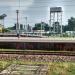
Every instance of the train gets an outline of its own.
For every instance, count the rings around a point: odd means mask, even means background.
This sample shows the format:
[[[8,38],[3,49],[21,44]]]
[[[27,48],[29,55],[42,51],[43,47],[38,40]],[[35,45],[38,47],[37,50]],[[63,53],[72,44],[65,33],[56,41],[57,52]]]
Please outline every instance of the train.
[[[75,49],[75,43],[63,43],[59,42],[61,43],[57,43],[51,42],[53,43],[49,42],[0,42],[0,49],[12,49],[25,50],[48,50],[61,51],[61,50],[66,51],[74,51]]]
[[[70,40],[67,40],[67,43],[65,40],[60,41],[58,37],[58,40],[56,41],[55,39],[53,42],[49,39],[53,39],[52,40],[56,38],[44,38],[44,37],[41,39],[40,38],[42,37],[38,36],[33,35],[35,36],[31,35],[22,35],[21,33],[20,38],[21,36],[24,40],[25,41],[21,41],[20,39],[17,38],[17,34],[0,34],[0,37],[3,38],[1,37],[5,38],[3,37],[10,39],[7,41],[6,39],[6,43],[4,39],[4,41],[1,41],[2,39],[0,39],[0,45],[0,49],[12,49],[25,50],[50,50],[54,51],[52,50],[57,51],[62,51],[60,50],[67,51],[75,51],[75,43],[73,39],[71,42],[68,42]],[[13,42],[14,41],[10,38],[16,38],[19,40],[17,40]],[[24,39],[25,37],[28,38],[29,41],[26,41],[26,39]],[[40,39],[39,41],[36,40]],[[35,40],[33,40],[34,38]],[[9,41],[10,40],[12,41]],[[58,42],[59,41],[61,42]]]

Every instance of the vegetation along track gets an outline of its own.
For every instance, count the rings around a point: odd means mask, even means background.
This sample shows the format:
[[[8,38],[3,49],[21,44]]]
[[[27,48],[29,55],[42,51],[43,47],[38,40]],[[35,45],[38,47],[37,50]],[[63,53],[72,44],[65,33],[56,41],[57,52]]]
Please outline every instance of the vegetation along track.
[[[0,54],[16,54],[29,55],[54,55],[67,56],[75,56],[75,51],[48,51],[36,50],[9,50],[3,51],[4,50],[0,51]]]

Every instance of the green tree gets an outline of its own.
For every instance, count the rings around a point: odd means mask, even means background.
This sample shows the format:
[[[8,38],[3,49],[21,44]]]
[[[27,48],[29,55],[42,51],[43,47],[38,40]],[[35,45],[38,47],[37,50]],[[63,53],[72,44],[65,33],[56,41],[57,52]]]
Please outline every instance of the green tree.
[[[0,19],[4,19],[7,15],[6,14],[2,14],[0,17]]]
[[[6,28],[6,29],[11,30],[16,30],[16,26],[14,26],[10,27]]]
[[[68,19],[68,25],[63,26],[63,30],[64,32],[67,31],[75,31],[75,18],[74,17],[70,17],[72,18]]]
[[[49,31],[49,25],[43,22],[39,23],[36,23],[34,27],[33,26],[33,30],[42,30],[40,29],[47,31]]]
[[[10,30],[6,28],[3,28],[3,32],[10,32]]]
[[[64,32],[68,31],[68,25],[66,25],[61,28],[63,28],[63,32]]]
[[[70,17],[72,18],[68,19],[68,28],[67,26],[68,31],[75,31],[75,18],[74,17]]]

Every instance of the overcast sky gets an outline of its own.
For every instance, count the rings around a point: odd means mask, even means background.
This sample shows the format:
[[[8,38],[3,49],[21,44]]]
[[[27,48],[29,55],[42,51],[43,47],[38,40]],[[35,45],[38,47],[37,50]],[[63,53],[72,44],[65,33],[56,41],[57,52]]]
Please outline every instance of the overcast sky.
[[[49,19],[51,19],[49,17],[50,7],[57,7],[61,6],[63,9],[63,23],[64,25],[67,24],[67,19],[71,17],[71,16],[75,17],[75,0],[0,0],[0,15],[5,14],[3,13],[7,14],[7,17],[5,19],[5,24],[6,28],[8,26],[13,26],[14,24],[15,22],[16,24],[16,11],[17,9],[20,10],[19,15],[19,22],[23,24],[27,23],[25,21],[25,17],[28,17],[28,24],[30,24],[32,26],[36,23],[43,21],[49,23]]]

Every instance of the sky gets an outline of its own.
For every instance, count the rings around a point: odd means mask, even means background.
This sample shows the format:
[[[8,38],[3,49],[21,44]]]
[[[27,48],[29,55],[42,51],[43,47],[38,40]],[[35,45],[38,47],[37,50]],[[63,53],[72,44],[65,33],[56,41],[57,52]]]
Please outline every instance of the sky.
[[[6,19],[4,21],[5,27],[14,26],[14,25],[16,22],[16,10],[19,10],[19,23],[23,24],[27,24],[26,23],[25,17],[27,17],[27,23],[31,25],[32,26],[36,25],[35,24],[35,23],[39,23],[39,22],[43,21],[47,23],[49,23],[50,16],[49,18],[50,14],[50,8],[53,7],[62,7],[63,13],[63,15],[62,20],[63,18],[62,24],[65,25],[66,25],[69,18],[73,16],[74,18],[75,16],[75,0],[0,0],[0,15],[5,14],[8,16],[4,18]],[[2,22],[1,20],[0,23]]]

